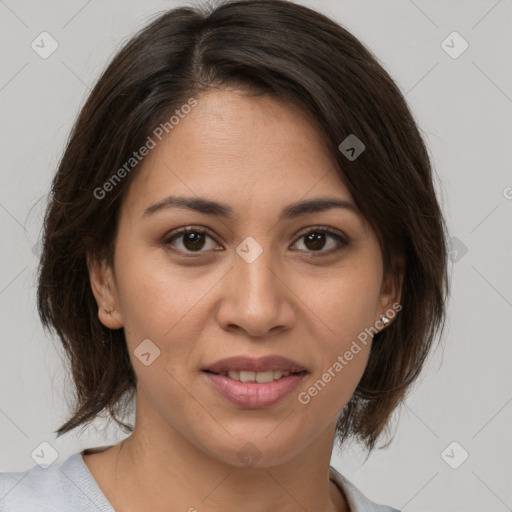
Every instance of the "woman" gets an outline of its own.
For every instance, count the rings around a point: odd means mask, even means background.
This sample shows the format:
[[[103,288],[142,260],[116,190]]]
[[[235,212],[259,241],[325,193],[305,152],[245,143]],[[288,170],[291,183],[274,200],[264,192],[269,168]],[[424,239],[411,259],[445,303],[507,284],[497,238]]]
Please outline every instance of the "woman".
[[[187,7],[166,12],[129,41],[112,60],[82,108],[54,180],[46,217],[37,302],[43,323],[58,334],[69,356],[77,393],[76,410],[56,434],[64,434],[106,412],[130,434],[123,442],[74,454],[61,465],[2,475],[0,501],[5,510],[173,510],[386,511],[396,510],[374,504],[329,465],[333,446],[355,438],[372,450],[420,369],[443,323],[447,289],[445,227],[434,189],[427,151],[410,112],[394,82],[359,41],[338,24],[308,8],[279,0],[227,2],[209,11]],[[137,406],[134,427],[122,421],[133,397]]]

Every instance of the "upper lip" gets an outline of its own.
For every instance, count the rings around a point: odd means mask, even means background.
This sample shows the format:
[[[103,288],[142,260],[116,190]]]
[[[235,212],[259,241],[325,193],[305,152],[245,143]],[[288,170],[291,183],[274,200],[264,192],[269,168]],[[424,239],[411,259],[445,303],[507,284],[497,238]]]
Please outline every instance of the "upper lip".
[[[293,372],[301,372],[307,370],[301,364],[287,358],[276,355],[270,355],[258,358],[253,358],[245,356],[235,356],[220,360],[204,368],[204,371],[208,371],[213,373],[217,373],[233,371],[247,371],[262,372],[272,370],[277,370]]]

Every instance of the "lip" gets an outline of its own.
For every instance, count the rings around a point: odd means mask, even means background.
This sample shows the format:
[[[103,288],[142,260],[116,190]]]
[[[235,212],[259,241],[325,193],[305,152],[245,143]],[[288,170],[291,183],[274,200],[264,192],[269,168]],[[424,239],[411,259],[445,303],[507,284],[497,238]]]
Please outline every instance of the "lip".
[[[209,380],[214,389],[222,395],[223,397],[239,407],[250,409],[260,409],[268,407],[278,402],[283,399],[293,391],[308,373],[304,371],[287,376],[269,383],[246,383],[232,379],[226,376],[214,374],[204,370],[203,373]]]
[[[271,355],[258,358],[253,358],[245,356],[235,356],[217,361],[203,369],[203,371],[215,373],[234,371],[247,371],[262,372],[272,370],[277,370],[295,372],[300,372],[307,371],[306,368],[299,363],[284,357],[276,355]]]

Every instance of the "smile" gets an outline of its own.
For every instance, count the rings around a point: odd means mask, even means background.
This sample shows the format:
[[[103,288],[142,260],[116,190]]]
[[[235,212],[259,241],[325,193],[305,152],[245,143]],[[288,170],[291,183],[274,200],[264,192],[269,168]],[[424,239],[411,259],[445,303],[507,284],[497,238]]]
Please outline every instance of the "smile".
[[[275,381],[280,379],[284,377],[288,377],[292,372],[288,371],[276,370],[271,370],[259,372],[245,370],[241,371],[237,371],[221,372],[218,374],[229,378],[238,381],[246,383],[248,382],[267,383]]]
[[[308,372],[304,371],[294,373],[287,371],[274,371],[270,370],[265,372],[242,371],[236,371],[222,372],[227,374],[218,374],[206,371],[202,372],[207,378],[213,390],[226,400],[240,408],[249,409],[261,409],[269,407],[279,402],[288,396],[299,384]]]

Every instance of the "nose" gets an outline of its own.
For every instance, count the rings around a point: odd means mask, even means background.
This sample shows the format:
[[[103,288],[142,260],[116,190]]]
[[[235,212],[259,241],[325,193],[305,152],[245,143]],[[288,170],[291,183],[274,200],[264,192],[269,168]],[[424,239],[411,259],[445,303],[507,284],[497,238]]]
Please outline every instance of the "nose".
[[[274,334],[292,327],[296,319],[296,313],[293,304],[293,294],[289,276],[285,276],[276,263],[270,252],[263,251],[255,261],[249,262],[235,254],[233,266],[224,279],[221,301],[217,311],[217,320],[222,329],[234,331],[240,330],[252,337],[263,337],[270,333]]]

